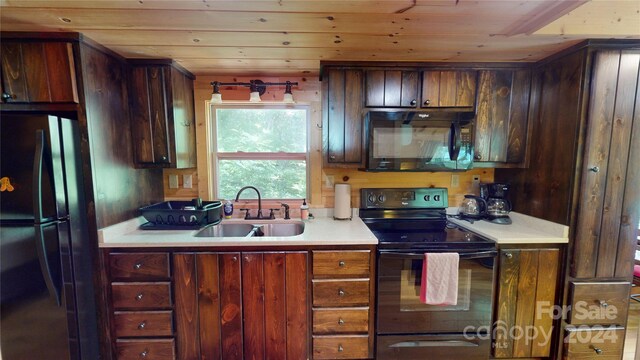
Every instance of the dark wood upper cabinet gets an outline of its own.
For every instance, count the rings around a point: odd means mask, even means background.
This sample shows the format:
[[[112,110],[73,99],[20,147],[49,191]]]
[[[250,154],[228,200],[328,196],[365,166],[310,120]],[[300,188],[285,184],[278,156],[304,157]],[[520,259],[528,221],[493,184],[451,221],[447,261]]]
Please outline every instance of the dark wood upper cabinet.
[[[193,90],[193,75],[173,65],[170,61],[166,64],[146,64],[137,60],[132,66],[130,73],[130,90],[132,123],[131,127],[136,166],[143,167],[191,168],[196,167],[195,132],[195,120]]]
[[[2,62],[2,101],[6,103],[78,103],[78,93],[76,85],[76,75],[72,44],[68,42],[25,42],[3,40],[0,55]]]
[[[419,71],[383,70],[367,70],[365,78],[365,105],[368,107],[417,107],[418,95],[418,89]]]
[[[363,144],[363,70],[355,70],[328,69],[322,83],[323,89],[322,95],[323,111],[323,166],[328,167],[359,167],[364,163]]]
[[[479,71],[478,82],[477,112],[475,124],[475,150],[474,160],[476,166],[485,166],[498,167],[512,165],[524,166],[526,162],[526,151],[528,128],[529,99],[531,82],[531,74],[529,69],[516,70],[508,69]]]
[[[426,108],[451,107],[466,107],[473,108],[475,104],[477,70],[446,70],[446,71],[432,70],[422,71],[422,96],[421,107]]]

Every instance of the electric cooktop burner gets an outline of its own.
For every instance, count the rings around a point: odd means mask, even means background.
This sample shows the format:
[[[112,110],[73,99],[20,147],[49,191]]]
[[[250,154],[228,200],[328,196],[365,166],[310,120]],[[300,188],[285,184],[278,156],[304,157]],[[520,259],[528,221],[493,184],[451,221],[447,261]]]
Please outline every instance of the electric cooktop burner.
[[[448,196],[446,188],[431,188],[399,189],[361,189],[361,200],[360,217],[378,239],[380,249],[388,249],[435,250],[466,249],[495,248],[494,242],[448,222],[445,209],[448,205]]]

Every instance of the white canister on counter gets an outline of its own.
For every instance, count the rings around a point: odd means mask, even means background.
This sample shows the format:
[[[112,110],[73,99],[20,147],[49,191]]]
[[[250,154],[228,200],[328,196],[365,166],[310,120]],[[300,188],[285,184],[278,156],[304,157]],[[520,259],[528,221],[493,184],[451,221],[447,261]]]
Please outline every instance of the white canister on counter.
[[[351,220],[352,216],[351,205],[351,186],[348,184],[341,183],[339,184],[335,184],[334,192],[335,196],[334,207],[334,213],[333,217],[337,220]]]

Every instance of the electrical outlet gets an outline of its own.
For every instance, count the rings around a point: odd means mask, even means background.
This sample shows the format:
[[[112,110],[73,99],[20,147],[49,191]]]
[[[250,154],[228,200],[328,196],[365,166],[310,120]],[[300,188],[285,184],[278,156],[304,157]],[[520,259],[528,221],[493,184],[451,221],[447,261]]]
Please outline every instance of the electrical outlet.
[[[170,174],[169,177],[169,188],[171,189],[175,189],[179,188],[178,179],[178,175],[176,174]]]
[[[480,176],[478,175],[474,175],[472,178],[472,189],[474,194],[479,195],[480,193]]]
[[[459,175],[455,174],[454,174],[452,175],[451,176],[451,182],[450,186],[453,188],[455,188],[459,187]]]
[[[189,189],[193,187],[192,180],[192,175],[190,174],[184,174],[183,177],[183,188],[189,188]]]

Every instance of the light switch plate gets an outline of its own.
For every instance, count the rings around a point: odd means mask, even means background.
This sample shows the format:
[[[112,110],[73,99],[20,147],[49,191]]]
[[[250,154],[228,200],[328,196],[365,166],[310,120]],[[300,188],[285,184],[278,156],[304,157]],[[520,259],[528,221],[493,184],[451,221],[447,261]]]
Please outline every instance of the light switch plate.
[[[451,176],[451,182],[450,186],[453,188],[455,188],[459,187],[459,175],[455,174],[454,174],[452,175]]]
[[[169,177],[169,188],[171,189],[175,189],[179,188],[178,179],[178,175],[176,174],[170,174]]]
[[[184,174],[183,177],[183,188],[191,188],[193,187],[192,180],[192,175],[190,174]]]

